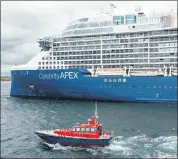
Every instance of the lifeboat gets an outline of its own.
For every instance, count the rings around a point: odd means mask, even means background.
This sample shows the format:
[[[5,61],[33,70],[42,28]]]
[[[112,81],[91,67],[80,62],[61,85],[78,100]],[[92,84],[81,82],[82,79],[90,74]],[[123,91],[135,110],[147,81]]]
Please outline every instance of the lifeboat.
[[[57,144],[57,143],[64,146],[72,146],[91,147],[104,147],[109,145],[111,141],[112,137],[112,132],[104,131],[102,131],[102,126],[101,124],[97,122],[97,118],[99,117],[96,112],[95,115],[90,119],[88,119],[88,123],[82,124],[77,124],[70,129],[64,129],[48,130],[36,131],[35,133],[45,142],[49,144]]]

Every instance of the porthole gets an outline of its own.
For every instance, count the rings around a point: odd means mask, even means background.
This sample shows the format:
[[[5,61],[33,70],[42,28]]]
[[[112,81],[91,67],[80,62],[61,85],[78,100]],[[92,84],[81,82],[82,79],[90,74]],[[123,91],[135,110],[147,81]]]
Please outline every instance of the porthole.
[[[107,79],[104,79],[104,82],[107,82]]]
[[[153,88],[156,88],[156,86],[153,86]]]
[[[164,88],[167,88],[167,86],[164,86]]]
[[[112,82],[112,79],[109,79],[109,82]]]

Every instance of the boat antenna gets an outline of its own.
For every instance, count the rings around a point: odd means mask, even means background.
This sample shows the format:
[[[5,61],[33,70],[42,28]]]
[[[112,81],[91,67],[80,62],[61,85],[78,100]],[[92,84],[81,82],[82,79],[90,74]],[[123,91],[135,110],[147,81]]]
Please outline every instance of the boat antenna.
[[[95,103],[95,117],[98,118],[97,105],[97,100]]]

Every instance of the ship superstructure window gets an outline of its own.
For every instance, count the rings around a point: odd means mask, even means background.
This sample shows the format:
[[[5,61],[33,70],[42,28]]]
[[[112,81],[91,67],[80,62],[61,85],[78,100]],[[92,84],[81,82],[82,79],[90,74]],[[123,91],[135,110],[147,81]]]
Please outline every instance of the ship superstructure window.
[[[80,130],[79,126],[78,128],[77,126],[76,131],[78,131],[79,133]]]
[[[95,128],[91,128],[91,132],[96,132],[98,130]]]
[[[85,128],[81,128],[81,131],[84,132],[85,132]]]
[[[86,132],[90,132],[90,128],[86,128]]]
[[[76,130],[75,126],[72,130],[72,131],[76,131]]]

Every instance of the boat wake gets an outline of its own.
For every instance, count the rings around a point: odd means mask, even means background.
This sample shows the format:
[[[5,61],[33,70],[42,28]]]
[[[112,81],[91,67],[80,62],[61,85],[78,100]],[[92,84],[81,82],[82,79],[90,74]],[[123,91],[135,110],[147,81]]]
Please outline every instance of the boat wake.
[[[54,150],[67,151],[80,152],[84,152],[84,151],[89,154],[96,157],[126,157],[145,158],[154,157],[163,158],[161,157],[168,158],[177,158],[177,136],[155,136],[137,135],[139,136],[128,137],[118,136],[114,138],[109,146],[104,148],[100,147],[101,148],[95,147],[90,148],[76,147],[62,146],[59,144],[49,144],[45,143],[50,149]]]

